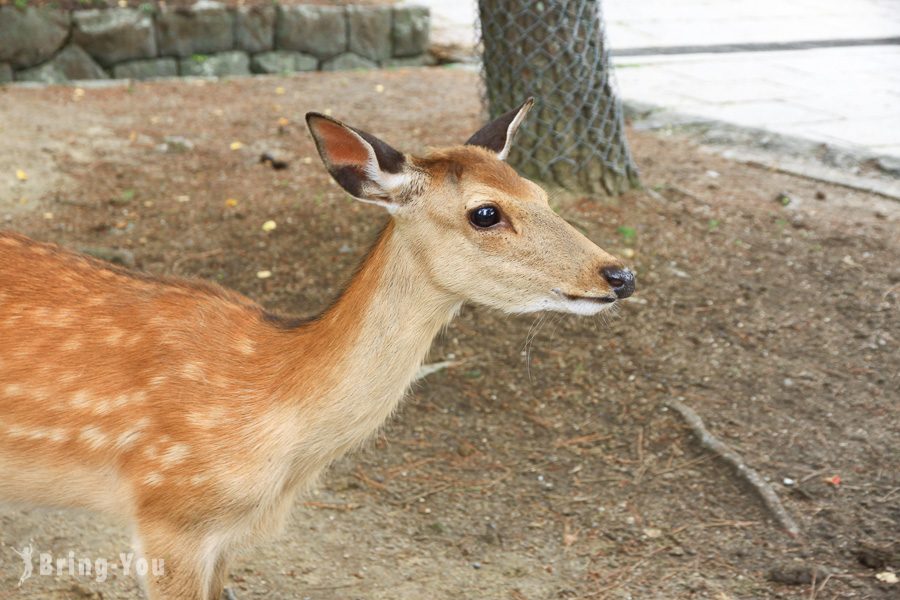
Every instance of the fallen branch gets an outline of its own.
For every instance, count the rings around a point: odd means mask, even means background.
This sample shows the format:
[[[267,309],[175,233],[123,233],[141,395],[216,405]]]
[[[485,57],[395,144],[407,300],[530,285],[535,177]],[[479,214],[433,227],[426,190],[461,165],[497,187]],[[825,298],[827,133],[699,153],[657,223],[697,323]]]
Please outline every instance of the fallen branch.
[[[350,503],[343,504],[339,503],[333,503],[310,501],[302,503],[307,507],[329,510],[346,511],[356,510],[362,506],[360,504]]]
[[[695,411],[678,400],[670,400],[665,404],[680,414],[702,446],[712,452],[735,469],[737,475],[753,488],[761,499],[765,507],[787,533],[792,537],[796,538],[801,535],[800,529],[796,523],[783,506],[773,489],[755,470],[746,465],[742,457],[713,435],[707,430],[702,420]]]

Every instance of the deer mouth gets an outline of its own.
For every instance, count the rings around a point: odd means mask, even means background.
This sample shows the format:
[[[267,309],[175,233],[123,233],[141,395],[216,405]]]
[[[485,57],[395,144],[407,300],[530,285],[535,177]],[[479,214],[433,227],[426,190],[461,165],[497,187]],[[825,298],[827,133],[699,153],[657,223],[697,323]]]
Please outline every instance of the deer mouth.
[[[574,301],[587,301],[602,304],[611,304],[618,299],[614,296],[584,296],[568,294],[562,294],[566,299]]]
[[[553,292],[567,300],[574,301],[585,301],[600,304],[613,304],[618,298],[614,295],[608,295],[596,296],[572,294],[566,293],[557,288],[552,290]]]

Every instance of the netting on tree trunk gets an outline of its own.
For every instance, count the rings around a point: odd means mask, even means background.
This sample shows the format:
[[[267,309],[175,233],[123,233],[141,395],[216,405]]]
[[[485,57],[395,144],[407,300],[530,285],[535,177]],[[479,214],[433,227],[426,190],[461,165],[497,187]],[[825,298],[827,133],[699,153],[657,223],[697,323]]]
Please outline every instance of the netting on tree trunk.
[[[612,193],[620,192],[637,183],[637,172],[625,138],[623,115],[611,70],[599,0],[478,0],[483,58],[483,74],[485,102],[492,118],[516,106],[529,96],[534,96],[537,103],[519,132],[510,162],[530,176],[564,186],[595,190],[603,188]]]

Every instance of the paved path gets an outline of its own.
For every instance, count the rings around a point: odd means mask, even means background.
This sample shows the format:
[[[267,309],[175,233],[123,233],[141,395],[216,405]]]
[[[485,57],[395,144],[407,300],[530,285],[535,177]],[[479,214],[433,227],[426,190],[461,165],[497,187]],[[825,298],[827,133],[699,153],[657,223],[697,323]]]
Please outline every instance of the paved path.
[[[900,35],[900,2],[892,0],[679,0],[603,0],[602,4],[606,19],[609,39],[615,49],[663,46],[708,45],[738,43],[789,42],[830,39],[879,38]]]
[[[826,47],[777,51],[725,52],[727,46],[775,46],[822,41],[826,45],[900,38],[900,0],[755,0],[749,3],[732,0],[605,0],[603,4],[610,43],[616,56],[617,76],[623,98],[700,116],[879,154],[900,157],[900,44]],[[437,39],[469,44],[474,36],[475,0],[425,0],[434,12]],[[715,52],[697,52],[699,45]],[[692,53],[672,55],[690,48]]]

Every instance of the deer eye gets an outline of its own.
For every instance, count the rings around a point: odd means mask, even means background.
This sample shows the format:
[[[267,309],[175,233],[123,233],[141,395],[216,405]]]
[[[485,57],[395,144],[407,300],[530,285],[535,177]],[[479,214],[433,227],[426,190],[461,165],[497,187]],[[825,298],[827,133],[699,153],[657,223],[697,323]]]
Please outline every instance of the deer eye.
[[[469,219],[472,224],[479,228],[489,228],[499,223],[501,219],[501,214],[498,208],[492,205],[485,205],[474,209],[469,212]]]

